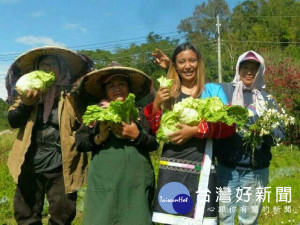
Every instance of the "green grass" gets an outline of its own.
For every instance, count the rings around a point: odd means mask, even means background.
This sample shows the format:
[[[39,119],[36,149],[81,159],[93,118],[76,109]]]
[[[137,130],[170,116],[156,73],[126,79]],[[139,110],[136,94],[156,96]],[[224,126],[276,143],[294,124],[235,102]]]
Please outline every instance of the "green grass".
[[[10,128],[6,115],[4,118],[3,115],[1,115],[1,113],[4,113],[2,112],[1,111],[0,109],[0,131],[1,133],[2,130],[9,129],[9,126]]]
[[[6,225],[14,224],[10,218],[13,218],[13,199],[15,187],[15,185],[12,178],[9,174],[9,172],[6,164],[9,151],[15,138],[15,135],[1,135],[0,140],[0,224],[8,224]]]
[[[269,212],[263,211],[259,219],[259,224],[265,225],[298,224],[300,220],[300,152],[299,148],[292,146],[293,147],[280,146],[272,149],[273,157],[270,168],[270,180],[269,185],[271,188],[270,202],[263,202],[264,209],[269,209]],[[16,224],[13,218],[13,198],[15,187],[15,185],[9,173],[6,165],[9,152],[16,134],[12,135],[2,135],[0,138],[0,224],[12,225]],[[281,202],[276,202],[276,187],[291,187],[291,203]],[[77,216],[72,224],[77,225],[81,224],[82,213],[83,209],[84,188],[79,191],[78,206]],[[159,166],[159,159],[161,152],[161,147],[159,150],[151,153],[151,156],[156,176],[157,178],[157,173]],[[47,221],[47,207],[45,207],[43,220],[46,225]],[[275,206],[277,210],[280,206],[280,213],[275,213],[274,208]]]
[[[285,224],[291,224],[295,225],[300,223],[300,159],[300,153],[299,148],[295,147],[289,147],[286,146],[282,147],[277,147],[272,149],[273,157],[270,168],[270,181],[268,185],[271,189],[270,202],[264,202],[263,207],[267,210],[269,207],[269,212],[266,211],[261,213],[259,220],[260,224],[274,225]],[[291,203],[276,201],[276,188],[281,187],[291,187]],[[279,208],[281,212],[276,212]]]
[[[12,135],[1,135],[0,138],[0,225],[17,225],[13,217],[13,200],[15,189],[15,184],[12,178],[9,173],[7,165],[7,160],[9,152],[16,135],[16,132]],[[78,192],[78,200],[77,215],[75,219],[72,224],[77,225],[83,224],[81,222],[83,206],[84,188]],[[48,210],[47,201],[44,206],[43,217],[44,215],[43,223],[47,225]],[[1,128],[0,131],[1,133]]]

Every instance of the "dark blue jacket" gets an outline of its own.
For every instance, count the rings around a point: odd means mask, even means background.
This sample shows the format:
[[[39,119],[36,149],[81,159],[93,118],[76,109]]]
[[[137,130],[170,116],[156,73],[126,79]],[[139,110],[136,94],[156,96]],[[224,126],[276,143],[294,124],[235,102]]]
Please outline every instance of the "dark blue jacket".
[[[254,160],[252,160],[253,155],[250,147],[246,147],[243,140],[242,141],[243,135],[242,133],[235,133],[234,135],[228,138],[215,140],[214,143],[214,153],[217,158],[218,162],[227,167],[233,168],[250,169],[260,169],[264,168],[269,167],[271,159],[272,159],[271,148],[274,144],[273,138],[269,135],[263,137],[263,141],[261,145],[256,147],[254,154]],[[249,111],[249,117],[247,126],[253,124],[258,118],[256,110],[253,103],[252,95],[251,91],[244,90],[244,102]],[[222,86],[226,95],[229,104],[231,104],[234,90],[235,87],[230,83],[223,83]],[[281,126],[272,131],[272,137],[283,139],[284,137],[284,132]],[[276,108],[276,103],[272,100],[268,100],[266,92],[262,90],[261,93],[268,105],[274,105]]]

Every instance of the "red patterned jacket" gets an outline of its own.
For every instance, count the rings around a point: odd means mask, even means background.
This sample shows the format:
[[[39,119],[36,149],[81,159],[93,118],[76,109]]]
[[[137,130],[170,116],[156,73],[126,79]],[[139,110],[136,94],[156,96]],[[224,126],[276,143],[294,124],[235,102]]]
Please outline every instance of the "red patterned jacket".
[[[200,139],[207,138],[225,138],[231,136],[235,133],[236,128],[235,124],[231,126],[228,125],[220,122],[214,123],[203,121],[198,124],[198,127],[197,132],[194,136]],[[162,113],[161,109],[155,113],[153,113],[153,103],[150,103],[150,104],[146,106],[144,110],[144,114],[146,117],[149,123],[152,132],[156,134],[157,131],[160,125],[160,121]]]

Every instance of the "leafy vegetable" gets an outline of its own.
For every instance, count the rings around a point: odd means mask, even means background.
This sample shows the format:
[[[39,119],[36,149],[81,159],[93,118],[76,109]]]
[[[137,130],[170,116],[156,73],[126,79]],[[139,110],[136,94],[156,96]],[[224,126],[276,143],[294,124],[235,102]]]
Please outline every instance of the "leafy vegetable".
[[[201,114],[202,116],[199,106],[201,105],[201,101],[204,101],[200,99],[195,99],[191,97],[189,97],[178,103],[174,105],[173,111],[177,113],[179,122],[183,124],[187,124],[193,126],[198,124],[201,119]]]
[[[162,87],[169,87],[167,88],[171,91],[172,90],[173,80],[171,79],[169,79],[163,76],[162,76],[156,80],[159,82],[161,88]]]
[[[178,123],[179,125],[178,117],[178,113],[177,113],[173,111],[164,111],[164,113],[162,116],[161,121],[161,125],[156,134],[157,140],[160,141],[167,143],[169,142],[168,135],[169,135],[179,130],[176,126]]]
[[[37,70],[26,74],[20,77],[16,84],[16,91],[21,95],[26,95],[29,90],[39,90],[43,92],[47,92],[48,88],[53,84],[55,80],[55,76],[53,72],[47,73],[43,71],[39,70]]]
[[[246,108],[237,105],[233,105],[228,107],[226,107],[227,115],[226,119],[227,117],[228,124],[232,124],[234,123],[240,128],[244,126],[248,119],[248,114],[245,109]]]
[[[238,127],[244,126],[248,119],[248,110],[245,108],[237,105],[231,106],[227,106],[223,104],[221,100],[217,97],[212,97],[204,99],[195,99],[190,97],[184,99],[184,100],[175,104],[172,111],[164,111],[161,121],[160,127],[156,135],[158,141],[169,142],[168,135],[178,130],[179,129],[175,126],[180,123],[182,124],[186,124],[190,126],[195,126],[204,120],[208,122],[221,122],[231,126],[234,122]]]
[[[138,117],[138,109],[134,106],[135,100],[135,95],[131,93],[130,93],[127,98],[123,101],[117,100],[110,102],[109,106],[107,108],[103,108],[97,105],[94,105],[88,106],[86,111],[83,116],[83,120],[84,124],[89,125],[91,122],[96,121],[107,121],[115,123],[119,123],[123,121],[128,124],[130,123],[131,119],[136,120]]]

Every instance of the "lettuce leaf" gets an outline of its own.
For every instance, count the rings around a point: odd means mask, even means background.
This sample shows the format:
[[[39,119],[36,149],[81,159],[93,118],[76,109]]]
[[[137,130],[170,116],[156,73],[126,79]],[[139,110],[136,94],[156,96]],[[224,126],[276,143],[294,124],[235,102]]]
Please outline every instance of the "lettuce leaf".
[[[231,125],[234,123],[240,128],[241,127],[243,127],[248,120],[248,110],[245,108],[241,106],[237,105],[233,105],[228,107],[226,107],[227,115],[226,120],[226,124]]]
[[[167,88],[171,91],[172,90],[173,80],[171,79],[169,79],[163,76],[162,76],[156,80],[159,82],[160,87],[169,87]]]
[[[103,110],[105,110],[105,109],[97,105],[92,105],[88,106],[83,116],[83,123],[87,125],[88,125],[92,122],[99,120],[99,121],[103,121]]]
[[[94,121],[107,121],[115,123],[119,123],[122,121],[128,124],[131,122],[131,117],[134,121],[135,120],[139,117],[139,113],[137,108],[136,108],[134,104],[135,102],[135,95],[131,93],[129,93],[128,97],[123,101],[118,100],[112,101],[110,103],[108,107],[107,108],[103,108],[97,105],[94,105],[88,106],[86,111],[83,116],[83,123],[87,125]]]
[[[177,112],[165,110],[161,118],[161,124],[156,134],[156,138],[159,143],[161,141],[167,143],[169,142],[168,134],[169,135],[179,130],[176,126],[179,123],[178,114]]]
[[[202,119],[206,120],[208,122],[212,122],[214,123],[220,121],[225,123],[227,122],[223,119],[227,114],[227,113],[225,109],[225,105],[222,102],[218,97],[210,97],[203,100],[203,106],[201,107],[201,111]]]

